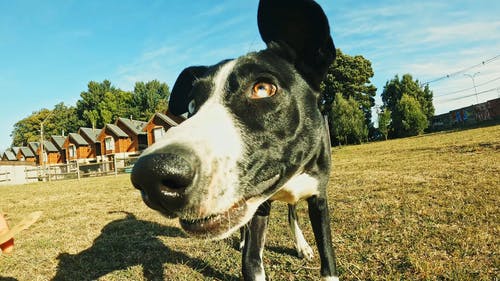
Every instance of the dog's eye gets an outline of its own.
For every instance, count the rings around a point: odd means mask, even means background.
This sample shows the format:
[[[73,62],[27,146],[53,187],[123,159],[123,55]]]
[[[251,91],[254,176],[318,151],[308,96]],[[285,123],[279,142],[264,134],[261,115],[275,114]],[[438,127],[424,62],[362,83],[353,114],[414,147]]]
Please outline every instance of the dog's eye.
[[[265,82],[258,82],[253,86],[252,91],[250,98],[253,99],[258,99],[265,98],[273,96],[276,92],[277,91],[277,87],[273,84]]]
[[[196,107],[196,103],[194,99],[190,101],[188,105],[188,110],[189,114],[194,114]]]

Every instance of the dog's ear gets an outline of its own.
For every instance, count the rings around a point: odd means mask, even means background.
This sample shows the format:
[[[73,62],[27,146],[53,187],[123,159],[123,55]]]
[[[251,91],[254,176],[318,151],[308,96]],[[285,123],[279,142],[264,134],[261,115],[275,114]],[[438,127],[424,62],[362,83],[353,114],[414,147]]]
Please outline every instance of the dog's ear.
[[[172,114],[177,115],[181,115],[188,112],[188,108],[189,104],[193,97],[190,96],[191,90],[193,86],[193,82],[198,78],[202,77],[207,71],[208,67],[204,66],[192,66],[183,70],[178,77],[173,87],[170,95],[169,104],[169,110]]]
[[[315,2],[311,0],[261,0],[259,4],[258,15],[258,24],[260,33],[263,40],[268,46],[273,42],[279,45],[284,43],[295,52],[295,59],[294,64],[297,69],[310,84],[314,88],[319,89],[320,82],[324,79],[329,66],[334,61],[336,53],[334,44],[330,34],[330,30],[328,20],[321,7]]]

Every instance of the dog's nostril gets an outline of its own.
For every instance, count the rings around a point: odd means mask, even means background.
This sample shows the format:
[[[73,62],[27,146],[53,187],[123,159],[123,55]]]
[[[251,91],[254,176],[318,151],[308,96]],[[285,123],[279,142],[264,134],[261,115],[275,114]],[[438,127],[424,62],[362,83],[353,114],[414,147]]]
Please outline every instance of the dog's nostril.
[[[176,191],[180,191],[184,189],[189,186],[192,182],[193,175],[190,173],[188,174],[177,174],[169,175],[168,177],[161,180],[161,185],[171,190]]]

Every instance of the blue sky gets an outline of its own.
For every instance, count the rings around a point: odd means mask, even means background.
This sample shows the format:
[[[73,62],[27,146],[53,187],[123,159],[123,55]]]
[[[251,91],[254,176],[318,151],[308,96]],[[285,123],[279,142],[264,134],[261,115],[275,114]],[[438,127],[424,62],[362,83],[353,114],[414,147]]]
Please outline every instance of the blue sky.
[[[247,52],[265,48],[259,36],[256,21],[257,0],[143,1],[94,0],[78,1],[22,1],[0,0],[0,151],[10,146],[13,124],[41,108],[51,108],[60,101],[73,106],[90,81],[110,80],[116,87],[131,91],[135,82],[156,79],[166,82],[171,87],[179,72],[186,66],[215,63],[223,59],[237,57]],[[422,82],[430,81],[465,69],[467,70],[429,84],[435,95],[436,112],[440,113],[475,103],[475,96],[460,98],[473,94],[472,80],[463,74],[480,73],[475,76],[479,103],[500,96],[500,45],[500,0],[468,1],[403,0],[393,1],[348,1],[319,0],[329,18],[335,45],[349,55],[362,55],[371,61],[375,74],[372,80],[379,96],[386,82],[398,74],[410,73]]]

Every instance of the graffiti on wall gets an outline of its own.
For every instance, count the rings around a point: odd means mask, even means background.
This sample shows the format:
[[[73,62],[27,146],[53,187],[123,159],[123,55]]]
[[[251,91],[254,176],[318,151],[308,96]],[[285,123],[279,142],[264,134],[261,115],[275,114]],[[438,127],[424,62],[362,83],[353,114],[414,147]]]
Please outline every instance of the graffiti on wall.
[[[492,118],[492,114],[490,114],[490,109],[487,103],[483,103],[481,104],[475,105],[474,110],[475,108],[475,112],[476,120],[478,121],[482,121],[491,120]]]

